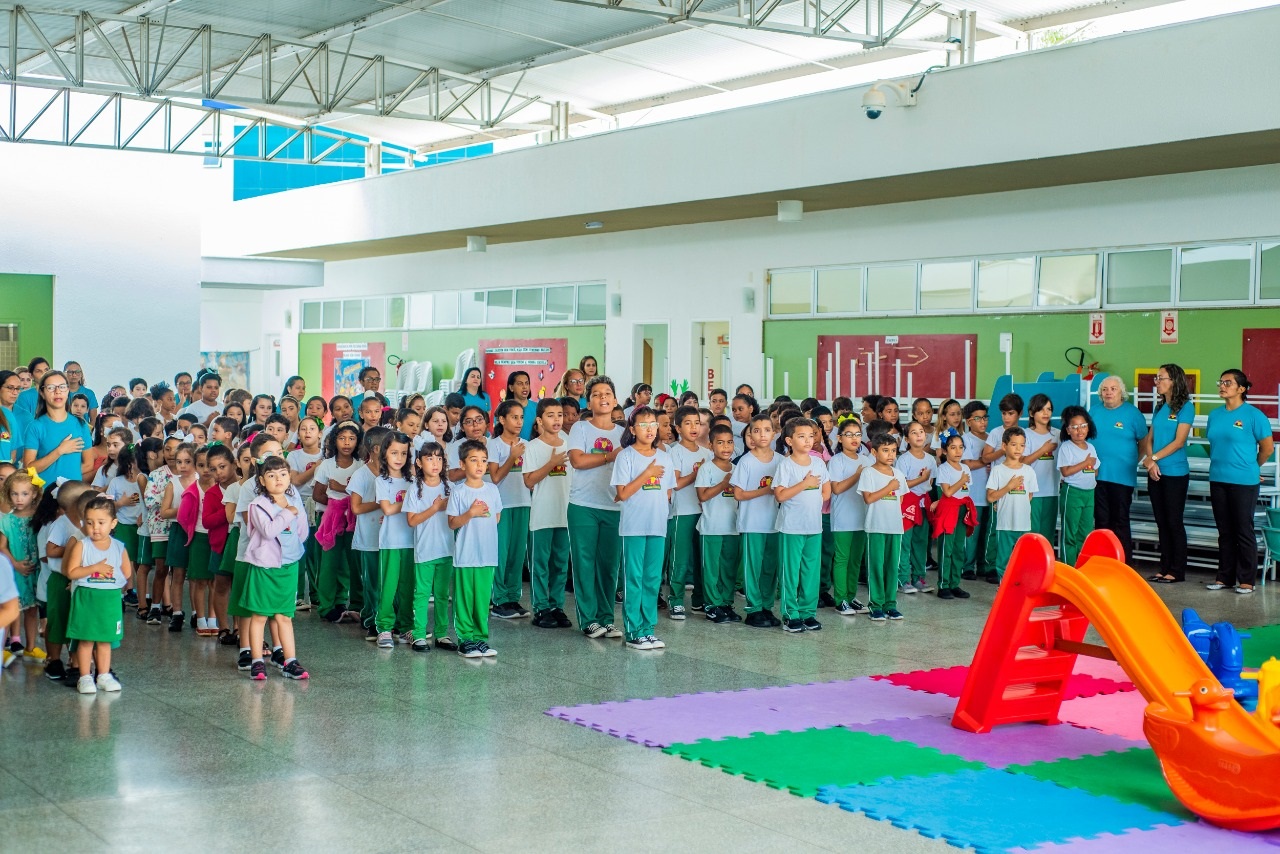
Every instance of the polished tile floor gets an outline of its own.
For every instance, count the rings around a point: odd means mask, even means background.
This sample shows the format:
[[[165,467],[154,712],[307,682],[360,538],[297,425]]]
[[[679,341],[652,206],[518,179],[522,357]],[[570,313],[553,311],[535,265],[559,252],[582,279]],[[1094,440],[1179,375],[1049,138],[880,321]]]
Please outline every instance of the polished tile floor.
[[[116,666],[125,687],[121,694],[86,697],[44,679],[39,668],[16,663],[0,677],[0,851],[152,851],[186,847],[220,851],[436,850],[667,851],[717,845],[736,851],[788,850],[948,851],[947,844],[718,772],[542,715],[551,706],[816,681],[968,663],[995,589],[978,581],[970,602],[943,602],[930,595],[908,597],[905,622],[887,625],[820,612],[824,632],[799,635],[691,620],[658,626],[669,647],[662,653],[628,652],[619,641],[589,641],[573,630],[535,630],[524,620],[492,626],[496,660],[466,661],[448,652],[378,651],[351,627],[322,625],[307,614],[297,620],[301,657],[314,677],[307,683],[286,683],[273,668],[266,683],[252,683],[234,669],[234,653],[205,639],[130,622]],[[1250,597],[1208,592],[1191,582],[1159,588],[1173,610],[1194,605],[1208,621],[1229,620],[1240,626],[1274,623],[1280,599],[1271,588]]]

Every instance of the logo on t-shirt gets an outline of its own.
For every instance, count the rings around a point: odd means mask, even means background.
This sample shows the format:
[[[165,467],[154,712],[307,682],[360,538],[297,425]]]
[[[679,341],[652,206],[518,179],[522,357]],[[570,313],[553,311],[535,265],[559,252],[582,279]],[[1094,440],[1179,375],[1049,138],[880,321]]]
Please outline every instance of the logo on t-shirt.
[[[562,477],[567,475],[567,468],[565,464],[560,464],[560,465],[553,467],[547,475],[549,477]]]
[[[396,494],[395,503],[402,503],[404,499],[406,494],[406,490],[399,490]]]
[[[1086,466],[1082,471],[1082,473],[1091,475],[1096,474],[1097,470],[1096,467],[1090,467]]]
[[[705,460],[697,460],[694,464],[692,471],[695,475],[698,472],[704,461]]]
[[[511,471],[516,472],[522,472],[523,468],[523,454],[519,457],[518,457],[512,467]]]
[[[661,482],[659,477],[655,475],[650,475],[646,480],[642,486],[642,490],[655,490],[661,488]]]
[[[1175,423],[1178,419],[1178,415],[1174,413],[1170,413],[1168,417],[1169,422],[1170,421],[1175,421]]]
[[[898,493],[895,488],[879,500],[884,501],[889,501],[898,502]]]
[[[766,476],[761,478],[759,485],[759,488],[765,489],[766,488],[772,488],[773,482],[772,476]]]
[[[306,466],[305,471],[309,471],[313,468],[319,464],[319,461],[309,462]]]
[[[734,493],[732,487],[726,487],[720,494],[721,498],[722,497],[734,498]]]
[[[591,451],[592,454],[606,454],[610,453],[614,450],[614,446],[611,440],[607,437],[599,437],[594,442]]]
[[[94,570],[88,577],[89,582],[108,582],[114,580],[114,569],[109,567],[104,570]]]
[[[1007,495],[1023,495],[1027,494],[1026,488],[1018,488],[1016,489],[1010,489]]]
[[[1053,455],[1049,453],[1045,453],[1037,459],[1040,461],[1050,461],[1053,459]]]
[[[1118,421],[1113,424],[1115,429],[1123,429],[1124,427],[1123,423],[1122,421]]]
[[[1240,420],[1236,420],[1233,424],[1234,427],[1238,429],[1243,429],[1243,422]]]

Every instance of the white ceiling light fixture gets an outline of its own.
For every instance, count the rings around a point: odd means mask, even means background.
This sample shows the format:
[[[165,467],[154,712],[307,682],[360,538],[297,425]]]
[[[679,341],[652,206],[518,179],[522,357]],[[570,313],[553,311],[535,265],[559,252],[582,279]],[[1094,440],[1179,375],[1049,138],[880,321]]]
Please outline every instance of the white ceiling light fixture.
[[[466,251],[470,253],[475,252],[483,253],[487,251],[487,237],[472,235],[466,237]]]
[[[781,200],[777,202],[777,220],[780,222],[798,222],[802,221],[803,215],[803,201],[799,200]]]

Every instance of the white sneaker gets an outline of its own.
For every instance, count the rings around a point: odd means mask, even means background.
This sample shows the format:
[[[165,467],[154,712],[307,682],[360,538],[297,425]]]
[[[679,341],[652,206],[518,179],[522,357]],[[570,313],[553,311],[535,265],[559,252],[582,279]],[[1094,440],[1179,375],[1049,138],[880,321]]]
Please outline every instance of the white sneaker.
[[[606,634],[606,628],[598,623],[592,622],[587,625],[583,630],[584,635],[589,638],[595,639],[600,637]]]
[[[650,650],[654,647],[647,637],[639,637],[635,639],[626,641],[626,647],[639,650]]]
[[[914,585],[919,593],[924,593],[933,592],[935,588],[926,581],[922,579],[914,583]]]
[[[652,635],[645,638],[650,644],[652,649],[664,649],[666,645],[663,641]]]
[[[490,647],[484,642],[480,642],[479,647],[483,657],[488,657],[492,658],[497,656],[497,651]]]
[[[306,600],[298,599],[295,604],[296,611],[309,611],[313,608],[311,602]]]
[[[386,631],[378,633],[376,644],[379,649],[394,649],[394,640],[391,632]]]
[[[1205,585],[1205,589],[1213,591],[1225,589],[1228,585],[1215,581]]]
[[[111,673],[99,675],[97,682],[97,687],[106,692],[117,692],[121,691],[121,685]]]
[[[1251,586],[1241,586],[1239,585],[1235,587],[1235,593],[1243,595],[1250,594],[1254,593],[1254,588]]]
[[[604,636],[607,638],[620,638],[624,636],[623,631],[613,624],[609,624],[605,626],[605,631]]]
[[[94,683],[93,676],[85,674],[80,677],[77,684],[77,691],[81,694],[96,694],[98,690]]]
[[[669,618],[673,620],[686,620],[686,613],[683,605],[673,605],[669,610]]]
[[[898,593],[908,595],[915,594],[918,592],[916,587],[910,583],[900,585]]]

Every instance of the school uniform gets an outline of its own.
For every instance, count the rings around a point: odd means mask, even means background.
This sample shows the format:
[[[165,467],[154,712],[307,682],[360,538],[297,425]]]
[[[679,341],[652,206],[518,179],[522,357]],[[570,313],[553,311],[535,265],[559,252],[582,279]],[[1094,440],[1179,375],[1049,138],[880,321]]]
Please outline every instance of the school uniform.
[[[1065,563],[1074,566],[1085,539],[1094,528],[1094,497],[1098,467],[1094,465],[1085,468],[1075,474],[1061,478],[1061,504],[1062,539],[1059,558]],[[1091,443],[1086,442],[1086,449],[1081,449],[1074,442],[1068,441],[1060,446],[1057,452],[1056,465],[1059,469],[1077,465],[1089,458],[1098,459],[1097,452]]]
[[[712,498],[701,503],[701,510],[697,522],[701,551],[702,580],[704,603],[710,607],[731,607],[740,563],[739,533],[737,524],[738,504],[730,484],[726,484]],[[718,467],[713,460],[699,467],[693,486],[695,490],[718,486],[724,482],[726,475],[732,476],[733,468],[727,472]]]
[[[967,556],[966,541],[971,538],[966,523],[967,508],[960,508],[953,531],[949,534],[940,534],[939,573],[939,590],[951,590],[959,588]],[[969,468],[962,463],[956,469],[948,462],[943,462],[937,468],[937,483],[939,487],[957,485],[969,472],[969,482],[950,497],[959,501],[972,500],[973,478]],[[968,520],[973,527],[977,529],[977,520]]]
[[[621,554],[619,531],[620,511],[614,499],[616,493],[610,485],[613,465],[607,464],[596,468],[575,470],[570,487],[567,521],[571,553],[575,601],[579,627],[584,628],[593,622],[605,626],[613,624]],[[624,429],[618,425],[602,431],[584,418],[571,428],[566,449],[594,455],[608,454],[621,445]]]
[[[1001,580],[1007,570],[1013,549],[1017,541],[1022,535],[1031,531],[1031,508],[1030,497],[1039,487],[1033,467],[1025,463],[1015,469],[1002,462],[992,467],[987,486],[989,491],[1000,491],[1016,477],[1023,477],[1022,489],[1011,490],[996,502],[995,509],[997,554],[996,562],[998,576]]]
[[[752,452],[740,457],[730,484],[744,491],[768,489],[768,493],[756,498],[738,502],[738,516],[741,562],[746,600],[746,612],[750,614],[771,609],[777,596],[778,576],[776,519],[779,506],[772,493],[773,479],[783,456],[772,452],[768,461],[760,461]]]
[[[493,605],[519,604],[522,594],[523,570],[528,556],[529,526],[531,493],[524,483],[524,452],[497,485],[504,509],[498,524],[499,558],[491,598]],[[489,464],[503,466],[511,456],[512,446],[503,439],[495,439],[488,443]]]
[[[357,518],[350,512],[349,492],[329,489],[327,485],[331,480],[347,486],[355,474],[365,465],[355,459],[350,466],[343,468],[338,465],[336,458],[326,458],[318,465],[312,483],[326,484],[327,502],[324,514],[339,513],[343,519],[335,525],[332,547],[325,549],[322,542],[316,588],[318,608],[321,614],[327,614],[341,604],[355,611],[361,610],[364,601],[359,559],[351,547]]]
[[[320,543],[313,537],[308,540],[305,547],[306,552],[300,564],[297,592],[297,599],[308,602],[313,595],[318,599],[318,578],[321,556]],[[289,452],[286,458],[286,463],[291,474],[307,472],[317,468],[323,460],[323,454],[319,452],[311,453],[296,449]],[[295,487],[302,497],[303,505],[302,509],[306,513],[310,529],[314,531],[318,523],[317,508],[313,498],[313,490],[315,481],[314,477]]]
[[[379,557],[379,595],[374,625],[379,633],[393,631],[399,635],[411,630],[412,623],[411,606],[415,576],[414,572],[413,535],[402,507],[398,512],[389,515],[384,513],[378,535]],[[375,501],[395,504],[403,502],[410,485],[405,478],[378,476],[375,486]]]
[[[240,547],[241,525],[239,516],[234,513],[234,508],[244,487],[238,480],[234,482],[222,490],[222,505],[221,509],[225,517],[225,508],[229,505],[233,508],[233,519],[228,523],[227,537],[219,559],[214,569],[215,576],[224,576],[234,579],[235,573],[235,565]]]
[[[488,505],[484,516],[470,518],[458,529],[454,549],[454,609],[457,634],[459,643],[488,641],[488,606],[498,559],[497,527],[503,509],[500,492],[492,483],[484,483],[476,489],[461,481],[451,486],[447,511],[447,516],[461,516],[467,513],[478,499]]]
[[[216,483],[210,485],[208,489],[201,489],[198,479],[185,490],[179,512],[179,521],[188,549],[188,579],[192,581],[212,581],[226,538],[227,528],[222,500],[222,491]]]
[[[838,602],[851,602],[856,598],[857,588],[866,546],[865,518],[867,505],[855,485],[839,494],[832,493],[830,519],[834,548],[832,581],[834,598]],[[842,451],[832,457],[827,466],[832,484],[847,480],[860,470],[864,471],[872,467],[876,460],[861,450],[857,457],[850,457]]]
[[[885,474],[873,467],[867,467],[862,473],[855,488],[864,504],[866,495],[878,492],[896,481],[896,486],[877,501],[867,505],[865,521],[868,579],[868,604],[872,611],[885,611],[896,609],[897,577],[901,551],[901,542],[904,529],[901,506],[901,495],[907,491],[907,477],[895,467],[891,474]]]
[[[821,577],[822,529],[822,485],[831,480],[826,466],[820,458],[811,453],[808,465],[799,465],[790,456],[781,460],[774,477],[773,488],[796,486],[812,473],[820,481],[780,504],[776,521],[781,572],[780,607],[783,621],[815,618]]]
[[[449,632],[449,601],[453,593],[454,579],[453,553],[454,537],[448,525],[447,506],[436,512],[412,529],[414,542],[414,591],[412,599],[412,629],[415,638],[446,637]],[[419,483],[410,487],[404,501],[404,515],[423,513],[439,498],[448,498],[447,481],[442,477],[441,482],[435,486]],[[434,595],[434,625],[428,629],[428,618],[431,599]]]
[[[248,509],[246,560],[248,565],[240,605],[251,616],[294,616],[296,608],[296,582],[298,566],[304,555],[309,528],[299,493],[292,487],[286,495],[287,502],[298,510],[297,514],[277,505],[267,494],[254,497]]]
[[[1037,491],[1031,495],[1031,530],[1042,535],[1052,543],[1058,543],[1057,528],[1059,509],[1059,485],[1060,477],[1054,453],[1046,449],[1048,445],[1059,442],[1060,434],[1052,429],[1043,435],[1029,428],[1026,432],[1026,447],[1023,462],[1030,465],[1035,472],[1038,485]]]
[[[694,585],[690,607],[700,611],[706,603],[702,581],[700,546],[697,531],[697,525],[701,510],[694,482],[683,488],[676,488],[673,494],[668,524],[666,546],[667,550],[666,571],[669,587],[669,601],[671,605],[681,605],[684,600],[684,586],[690,583]],[[678,478],[695,473],[714,456],[710,449],[699,446],[692,451],[677,441],[667,448]]]
[[[899,585],[906,585],[921,581],[926,577],[926,567],[929,545],[929,527],[922,514],[917,524],[904,530],[902,537],[898,579]],[[938,468],[936,458],[926,450],[922,458],[917,458],[909,452],[899,455],[894,467],[904,474],[908,480],[913,480],[928,471],[930,477],[909,489],[915,496],[926,496],[930,493]]]
[[[87,536],[81,542],[81,566],[87,567],[106,561],[111,571],[95,570],[91,575],[71,580],[71,602],[66,634],[69,639],[83,642],[119,643],[123,637],[123,624],[121,608],[121,592],[129,583],[123,572],[125,548],[121,541],[111,538],[106,549],[98,549]]]
[[[625,591],[624,598],[624,624],[626,641],[633,641],[653,635],[657,622],[657,601],[660,589],[669,506],[669,491],[675,487],[675,469],[671,454],[656,448],[651,456],[645,456],[633,446],[623,450],[615,460],[609,485],[615,488],[627,485],[639,478],[650,465],[656,464],[664,469],[661,475],[650,475],[635,493],[621,503],[619,534],[622,541]]]
[[[962,577],[969,578],[995,574],[993,533],[994,527],[991,523],[991,508],[986,496],[990,467],[984,464],[975,469],[966,465],[970,475],[969,493],[976,511],[976,528],[973,534],[966,538],[966,553]],[[961,435],[965,446],[961,462],[981,461],[981,453],[987,442],[967,432]]]
[[[546,476],[533,487],[529,514],[531,583],[532,607],[535,614],[546,610],[563,609],[565,588],[569,566],[570,543],[567,514],[572,481],[576,474],[566,459],[565,463],[551,469]],[[527,444],[524,456],[524,471],[535,472],[544,467],[555,453],[568,453],[568,436],[562,432],[559,436],[561,444],[553,447],[539,437]]]
[[[234,516],[240,532],[237,542],[237,548],[232,566],[232,584],[228,602],[228,614],[232,617],[247,618],[252,615],[240,604],[244,594],[244,587],[250,568],[247,556],[250,538],[247,526],[248,508],[259,495],[255,479],[242,483],[234,508]]]
[[[69,639],[67,633],[72,597],[71,581],[63,573],[63,558],[46,557],[46,563],[50,571],[46,584],[46,643],[56,645],[65,645]],[[65,549],[73,539],[82,539],[83,535],[67,516],[61,515],[47,527],[46,545],[51,544]]]

